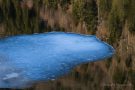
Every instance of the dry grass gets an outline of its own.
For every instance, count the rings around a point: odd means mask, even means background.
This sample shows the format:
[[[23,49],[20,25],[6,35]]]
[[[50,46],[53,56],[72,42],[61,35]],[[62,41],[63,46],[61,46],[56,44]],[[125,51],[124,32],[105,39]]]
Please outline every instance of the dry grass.
[[[73,8],[69,6],[69,9],[67,11],[63,12],[62,8],[59,6],[57,10],[50,10],[46,9],[43,11],[42,11],[40,15],[41,15],[41,17],[45,20],[47,20],[49,26],[50,25],[52,27],[56,27],[57,26],[61,27],[65,29],[65,31],[70,32],[85,33],[87,33],[87,29],[85,25],[85,23],[80,23],[77,25],[75,25],[74,21],[71,14],[71,8]]]

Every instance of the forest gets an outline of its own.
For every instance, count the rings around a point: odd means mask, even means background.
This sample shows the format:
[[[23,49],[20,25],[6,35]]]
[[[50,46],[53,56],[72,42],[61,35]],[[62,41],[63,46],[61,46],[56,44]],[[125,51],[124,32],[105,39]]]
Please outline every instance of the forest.
[[[44,33],[44,32],[57,31],[72,32],[84,34],[90,34],[95,35],[102,40],[112,45],[116,50],[115,55],[107,60],[99,62],[95,62],[82,65],[77,67],[68,75],[58,79],[54,81],[49,81],[44,83],[40,83],[33,87],[28,89],[23,90],[91,90],[101,90],[99,89],[106,90],[134,90],[135,88],[135,40],[135,0],[0,0],[0,38],[4,38],[4,37],[23,34]]]

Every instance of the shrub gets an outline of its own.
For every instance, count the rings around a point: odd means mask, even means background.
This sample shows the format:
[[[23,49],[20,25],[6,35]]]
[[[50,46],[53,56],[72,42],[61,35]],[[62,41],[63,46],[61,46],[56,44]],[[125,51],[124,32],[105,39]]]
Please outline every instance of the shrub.
[[[17,0],[3,0],[1,7],[1,9],[3,12],[4,19],[3,21],[5,28],[6,35],[11,35],[18,34],[22,33],[20,34],[26,33],[30,34],[35,32],[39,32],[39,8],[38,1],[34,1],[33,4],[34,2],[34,7],[30,8],[29,8],[26,6],[24,5],[23,7],[19,4],[23,1]]]
[[[4,19],[3,13],[3,11],[0,6],[0,25],[3,21],[3,17]]]
[[[130,70],[129,73],[130,79],[133,87],[135,90],[135,71],[134,70]]]
[[[116,83],[120,84],[124,84],[127,78],[127,71],[122,69],[122,68],[117,67],[113,74],[112,79],[113,77],[113,82]]]
[[[79,23],[77,22],[83,21],[83,17],[84,5],[84,1],[82,0],[74,0],[72,3],[73,6],[72,11],[73,17],[76,23]]]
[[[118,15],[117,16],[117,12],[116,11],[118,10],[112,10],[110,14],[109,13],[109,17],[108,22],[109,20],[108,24],[109,23],[108,27],[109,27],[110,34],[109,41],[110,43],[114,43],[118,41],[121,35],[123,27],[121,26],[123,26],[121,21]]]
[[[60,6],[62,7],[63,11],[67,10],[69,5],[70,3],[71,5],[71,0],[59,0]]]
[[[105,60],[105,65],[107,69],[109,69],[112,63],[112,58],[109,58],[106,62]]]
[[[99,3],[99,13],[102,18],[108,17],[107,16],[111,9],[112,4],[112,0],[100,0]]]
[[[57,9],[58,7],[58,0],[45,0],[45,5],[48,7],[46,8]]]
[[[91,0],[91,1],[85,3],[84,8],[84,14],[83,12],[84,17],[84,21],[86,24],[88,30],[93,34],[95,34],[95,33],[97,29],[97,24],[98,18],[97,17],[98,13],[97,10],[97,6],[95,0]]]
[[[128,68],[131,68],[132,66],[132,58],[130,54],[126,59],[125,63]]]
[[[76,23],[81,22],[85,22],[88,30],[93,34],[96,32],[97,26],[97,19],[98,21],[97,14],[98,16],[97,10],[97,6],[95,0],[85,1],[81,0],[77,0],[73,2],[73,10],[72,11],[74,19]]]

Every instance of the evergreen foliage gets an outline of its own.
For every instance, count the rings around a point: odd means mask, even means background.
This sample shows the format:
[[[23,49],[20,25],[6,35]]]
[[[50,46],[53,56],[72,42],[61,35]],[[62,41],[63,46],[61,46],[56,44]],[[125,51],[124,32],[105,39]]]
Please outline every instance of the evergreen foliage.
[[[40,18],[39,13],[42,6],[44,6],[49,9],[56,10],[58,7],[60,5],[64,12],[69,8],[69,5],[73,6],[72,7],[72,16],[77,26],[79,22],[80,23],[85,23],[87,30],[91,32],[91,34],[95,34],[95,33],[97,29],[99,19],[100,20],[107,20],[108,22],[108,29],[110,33],[109,41],[112,43],[115,43],[120,38],[123,27],[127,21],[128,25],[128,27],[130,32],[133,33],[135,32],[135,15],[134,11],[135,9],[135,5],[134,7],[135,1],[133,0],[99,0],[99,1],[98,5],[96,0],[38,0],[34,0],[33,2],[33,6],[34,7],[30,8],[25,5],[26,0],[1,0],[0,7],[0,23],[4,23],[5,27],[5,34],[7,35],[11,35],[25,33],[31,34],[32,33],[38,32],[42,32],[46,31],[43,29],[46,28],[46,22]]]
[[[76,0],[72,2],[73,4],[73,11],[72,9],[74,20],[75,18],[75,22],[79,23],[77,22],[85,22],[88,30],[93,34],[96,32],[97,24],[97,19],[98,21],[97,14],[98,16],[97,10],[97,6],[95,0],[89,0],[91,1],[84,0],[86,1],[82,0]]]

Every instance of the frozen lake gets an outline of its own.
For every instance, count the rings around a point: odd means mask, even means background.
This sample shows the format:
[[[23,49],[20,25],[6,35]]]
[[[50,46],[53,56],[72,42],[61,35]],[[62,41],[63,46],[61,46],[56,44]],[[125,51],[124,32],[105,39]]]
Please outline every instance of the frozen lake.
[[[55,79],[65,74],[69,73],[71,69],[78,65],[85,63],[92,62],[105,59],[110,57],[114,54],[114,50],[113,47],[104,42],[100,41],[96,36],[90,35],[77,34],[73,33],[57,32],[49,32],[51,33],[47,33],[28,35],[21,35],[9,37],[2,39],[0,39],[0,88],[23,88],[28,87],[39,81]]]

